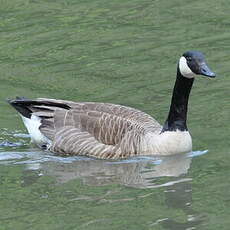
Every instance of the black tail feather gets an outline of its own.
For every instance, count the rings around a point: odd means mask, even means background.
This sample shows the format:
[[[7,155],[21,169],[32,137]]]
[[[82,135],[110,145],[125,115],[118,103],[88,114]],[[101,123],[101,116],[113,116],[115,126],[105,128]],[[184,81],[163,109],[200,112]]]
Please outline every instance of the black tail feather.
[[[7,102],[11,105],[23,116],[27,118],[31,118],[32,111],[22,102],[26,102],[24,101],[29,100],[23,97],[17,97],[15,98],[17,99],[13,100],[8,99]]]
[[[63,108],[64,109],[68,109],[69,111],[70,107],[69,106],[65,104],[48,101],[31,100],[24,97],[16,97],[16,99],[14,100],[7,100],[7,102],[11,105],[23,116],[27,118],[31,118],[33,111],[32,112],[34,106],[39,106],[43,105],[47,106]]]

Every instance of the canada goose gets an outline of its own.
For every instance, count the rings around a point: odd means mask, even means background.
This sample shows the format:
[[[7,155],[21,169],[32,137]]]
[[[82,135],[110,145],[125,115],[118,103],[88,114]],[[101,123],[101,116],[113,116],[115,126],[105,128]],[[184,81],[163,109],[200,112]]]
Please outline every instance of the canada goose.
[[[120,105],[105,103],[83,102],[76,102],[61,100],[41,98],[30,100],[23,97],[18,97],[14,100],[8,101],[20,114],[33,142],[42,148],[59,154],[78,155],[92,156],[97,158],[110,159],[126,158],[131,156],[142,155],[169,155],[188,152],[192,150],[192,140],[186,124],[188,99],[195,75],[202,75],[213,78],[216,76],[206,65],[203,54],[196,51],[188,51],[181,56],[178,63],[176,80],[173,91],[169,113],[163,127],[153,118],[149,115],[136,109]]]

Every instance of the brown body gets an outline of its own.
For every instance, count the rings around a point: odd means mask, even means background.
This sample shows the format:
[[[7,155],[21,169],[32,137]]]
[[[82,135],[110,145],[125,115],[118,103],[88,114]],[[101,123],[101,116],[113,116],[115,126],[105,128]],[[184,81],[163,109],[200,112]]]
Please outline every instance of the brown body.
[[[140,111],[126,106],[104,103],[92,103],[94,102],[80,103],[76,102],[43,98],[34,100],[30,100],[19,98],[10,102],[17,110],[25,108],[24,114],[20,111],[19,112],[30,119],[32,115],[40,118],[40,124],[39,131],[49,140],[46,144],[43,138],[39,144],[39,140],[35,142],[44,148],[45,144],[50,151],[61,154],[76,155],[81,155],[92,156],[98,158],[111,159],[126,158],[130,156],[140,155],[143,151],[141,142],[147,133],[160,133],[162,126],[153,118],[149,115]]]

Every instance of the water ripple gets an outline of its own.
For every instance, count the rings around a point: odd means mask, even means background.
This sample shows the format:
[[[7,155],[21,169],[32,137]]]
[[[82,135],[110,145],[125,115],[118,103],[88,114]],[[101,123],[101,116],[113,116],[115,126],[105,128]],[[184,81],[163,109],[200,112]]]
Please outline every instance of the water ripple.
[[[24,145],[22,143],[18,142],[12,143],[14,142],[7,141],[4,141],[0,142],[0,147],[18,147]]]
[[[0,161],[7,160],[16,159],[18,160],[23,159],[27,159],[23,161],[16,162],[16,164],[25,164],[33,162],[34,163],[38,163],[50,161],[51,162],[69,163],[73,163],[75,161],[103,161],[103,160],[98,160],[93,158],[81,156],[56,156],[49,152],[46,152],[35,149],[31,149],[31,151],[20,152],[14,151],[8,151],[0,152]],[[127,159],[114,161],[115,160],[104,160],[105,164],[111,165],[124,164],[136,163],[141,162],[147,162],[154,165],[159,165],[164,161],[171,159],[182,158],[191,158],[199,156],[206,154],[209,150],[205,150],[203,151],[196,151],[188,153],[184,155],[166,156],[162,157],[146,156],[135,157]],[[15,147],[20,146],[23,144],[18,142],[14,143],[8,142],[9,141],[5,141],[0,143],[0,147]]]

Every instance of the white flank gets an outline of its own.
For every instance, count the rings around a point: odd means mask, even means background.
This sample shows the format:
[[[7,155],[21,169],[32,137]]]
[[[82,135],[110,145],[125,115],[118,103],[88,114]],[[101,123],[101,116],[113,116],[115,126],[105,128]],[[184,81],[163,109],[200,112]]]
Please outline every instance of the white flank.
[[[52,142],[40,132],[39,128],[41,124],[41,120],[38,116],[32,115],[30,119],[23,116],[21,116],[25,126],[26,126],[27,129],[33,143],[38,144],[40,146],[42,146],[44,144],[49,144]]]
[[[192,139],[188,131],[182,131],[176,130],[178,131],[167,131],[160,134],[157,134],[149,133],[145,136],[145,140],[142,145],[145,151],[148,152],[155,154],[164,155],[172,155],[180,153],[186,153],[191,151],[192,149]]]
[[[187,63],[187,62],[186,58],[182,56],[179,61],[179,68],[182,75],[187,78],[194,78],[196,74],[193,72],[192,71],[189,67]]]

